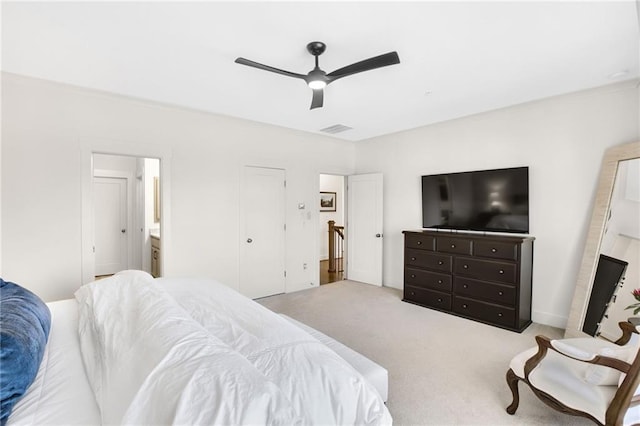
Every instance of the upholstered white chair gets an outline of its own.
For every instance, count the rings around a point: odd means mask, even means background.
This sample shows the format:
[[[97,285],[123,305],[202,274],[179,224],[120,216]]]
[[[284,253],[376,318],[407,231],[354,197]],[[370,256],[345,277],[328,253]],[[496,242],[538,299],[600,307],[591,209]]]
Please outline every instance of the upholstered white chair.
[[[598,338],[579,338],[551,340],[543,336],[536,336],[537,346],[523,352],[512,359],[506,378],[513,395],[513,401],[506,411],[513,416],[519,404],[518,382],[522,381],[527,384],[538,398],[554,409],[572,415],[586,417],[601,425],[627,425],[640,424],[640,362],[638,333],[633,325],[627,322],[619,323],[624,335],[614,343]]]

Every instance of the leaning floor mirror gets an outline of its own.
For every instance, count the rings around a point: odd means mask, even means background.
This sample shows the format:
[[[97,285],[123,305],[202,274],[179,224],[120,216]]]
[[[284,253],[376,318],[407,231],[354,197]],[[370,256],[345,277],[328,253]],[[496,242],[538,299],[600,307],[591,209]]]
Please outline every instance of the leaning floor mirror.
[[[619,337],[619,329],[617,323],[639,315],[634,315],[633,310],[626,308],[638,302],[631,293],[640,285],[640,142],[633,142],[609,148],[604,155],[591,219],[566,330],[565,337],[575,337],[589,335],[599,335],[612,341]]]

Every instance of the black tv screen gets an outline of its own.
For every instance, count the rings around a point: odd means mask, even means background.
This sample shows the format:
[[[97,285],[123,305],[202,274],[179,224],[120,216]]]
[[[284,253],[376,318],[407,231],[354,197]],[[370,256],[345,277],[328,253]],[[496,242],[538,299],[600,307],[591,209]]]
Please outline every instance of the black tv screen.
[[[422,176],[422,206],[423,228],[523,233],[529,233],[529,210],[528,167],[511,168]]]

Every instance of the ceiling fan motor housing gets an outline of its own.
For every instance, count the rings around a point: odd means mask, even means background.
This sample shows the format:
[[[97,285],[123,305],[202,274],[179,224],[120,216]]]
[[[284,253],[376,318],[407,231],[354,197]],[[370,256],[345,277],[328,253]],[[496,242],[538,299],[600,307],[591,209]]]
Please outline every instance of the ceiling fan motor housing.
[[[316,57],[325,52],[326,46],[323,42],[315,41],[307,44],[307,49],[309,53]]]

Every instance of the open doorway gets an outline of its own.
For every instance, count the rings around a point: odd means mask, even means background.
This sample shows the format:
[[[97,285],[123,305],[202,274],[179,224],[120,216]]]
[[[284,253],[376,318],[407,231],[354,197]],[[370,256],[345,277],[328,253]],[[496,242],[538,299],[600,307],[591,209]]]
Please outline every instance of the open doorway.
[[[132,156],[94,153],[92,159],[93,226],[93,251],[94,255],[93,276],[97,279],[108,276],[125,269],[134,269],[143,270],[156,277],[162,275],[161,260],[160,197],[160,160],[156,158],[148,158]]]
[[[345,217],[346,208],[345,203],[345,177],[338,175],[320,174],[320,212],[319,216],[320,242],[320,285],[341,281],[345,278],[345,252],[346,248]]]

